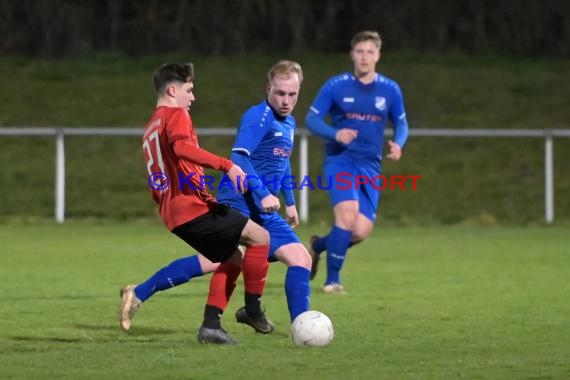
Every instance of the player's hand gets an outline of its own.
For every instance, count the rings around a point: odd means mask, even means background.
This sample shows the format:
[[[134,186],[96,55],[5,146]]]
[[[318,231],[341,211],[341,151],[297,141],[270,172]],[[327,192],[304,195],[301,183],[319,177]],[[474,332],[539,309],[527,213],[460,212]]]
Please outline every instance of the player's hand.
[[[235,189],[241,193],[245,193],[247,189],[247,185],[246,178],[247,175],[238,165],[234,164],[226,174],[232,183],[234,189]]]
[[[349,144],[357,137],[358,133],[358,131],[354,129],[344,128],[337,130],[335,137],[336,141],[345,144]]]
[[[296,207],[295,205],[290,205],[292,206],[287,206],[285,210],[285,215],[287,223],[293,228],[294,228],[299,225],[299,219]]]
[[[391,140],[388,140],[389,150],[390,148],[390,153],[386,155],[386,158],[396,161],[400,159],[402,154],[402,151],[400,145],[396,143]]]
[[[261,200],[261,205],[262,211],[267,213],[279,210],[280,206],[280,202],[278,197],[277,197],[272,194],[270,194]]]

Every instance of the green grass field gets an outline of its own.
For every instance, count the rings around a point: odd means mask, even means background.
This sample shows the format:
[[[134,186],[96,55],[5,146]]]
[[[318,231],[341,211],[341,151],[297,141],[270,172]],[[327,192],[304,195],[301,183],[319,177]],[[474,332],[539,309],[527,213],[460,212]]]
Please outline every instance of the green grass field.
[[[570,263],[570,230],[566,227],[377,227],[372,238],[351,250],[343,274],[348,296],[326,296],[319,291],[323,272],[313,284],[312,307],[329,315],[335,324],[336,338],[330,346],[321,350],[296,348],[288,336],[288,318],[283,289],[284,265],[272,264],[264,303],[278,330],[271,336],[258,335],[233,320],[233,313],[240,305],[243,288],[240,284],[224,318],[226,328],[241,342],[235,347],[204,346],[197,343],[195,333],[200,324],[209,278],[201,278],[150,299],[141,309],[129,334],[120,331],[116,321],[119,287],[127,283],[141,281],[168,262],[192,251],[157,223],[135,222],[122,224],[75,222],[59,226],[47,223],[32,225],[13,224],[0,226],[0,276],[4,295],[0,299],[0,378],[75,379],[294,379],[570,379],[570,312],[568,270]],[[302,228],[299,232],[303,239],[326,228]]]

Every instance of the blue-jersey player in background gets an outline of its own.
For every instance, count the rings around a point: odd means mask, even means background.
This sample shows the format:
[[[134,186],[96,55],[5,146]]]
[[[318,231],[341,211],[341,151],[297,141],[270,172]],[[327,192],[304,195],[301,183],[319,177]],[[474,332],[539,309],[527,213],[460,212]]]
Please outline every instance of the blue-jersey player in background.
[[[379,174],[382,168],[382,157],[386,122],[390,120],[394,129],[394,139],[388,141],[389,152],[385,157],[392,160],[399,160],[408,135],[408,125],[401,90],[396,82],[376,72],[376,65],[380,58],[381,38],[376,31],[361,31],[352,38],[350,55],[354,65],[354,73],[347,72],[330,78],[322,87],[314,100],[306,117],[306,125],[312,133],[327,140],[326,147],[326,156],[323,166],[324,178],[335,178],[335,175],[342,172],[351,174],[353,179],[360,175],[370,179]],[[321,237],[313,236],[309,244],[309,250],[313,259],[311,279],[316,276],[320,255],[323,251],[327,251],[327,275],[323,289],[324,293],[344,294],[345,290],[340,280],[340,272],[349,247],[367,238],[372,231],[380,195],[379,184],[364,183],[357,186],[353,183],[350,189],[340,189],[334,185],[328,190],[334,213],[335,221],[328,235]],[[330,125],[325,120],[327,115],[330,119]]]
[[[267,99],[247,110],[242,117],[230,158],[244,169],[248,176],[248,188],[246,193],[242,195],[230,186],[220,186],[216,196],[219,202],[230,206],[249,216],[269,232],[270,240],[269,261],[282,261],[288,267],[285,279],[285,292],[291,320],[303,312],[309,310],[310,300],[310,280],[311,256],[292,229],[298,225],[299,221],[291,182],[286,180],[291,175],[290,158],[293,147],[296,123],[291,114],[297,102],[303,77],[301,67],[298,63],[290,61],[280,61],[268,71]],[[215,306],[223,313],[240,272],[241,264],[230,260],[218,266],[211,280],[207,305]],[[271,333],[275,327],[267,320],[258,321],[248,316],[245,309],[241,307],[236,314],[236,321],[250,325],[259,333]],[[279,194],[285,199],[285,220],[278,212],[280,205]]]

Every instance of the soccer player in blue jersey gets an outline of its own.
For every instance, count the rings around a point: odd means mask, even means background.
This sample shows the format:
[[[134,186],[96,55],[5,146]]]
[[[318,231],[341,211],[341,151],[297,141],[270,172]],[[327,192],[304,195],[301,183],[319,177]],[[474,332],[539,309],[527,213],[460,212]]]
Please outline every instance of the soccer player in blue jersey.
[[[221,181],[218,187],[217,202],[230,206],[258,221],[270,233],[269,261],[279,260],[288,266],[285,282],[285,289],[291,320],[304,311],[309,310],[310,298],[310,279],[311,257],[292,229],[299,223],[292,187],[286,180],[291,172],[289,160],[293,145],[296,123],[291,114],[297,102],[303,77],[301,66],[297,63],[289,61],[280,61],[268,71],[267,99],[246,111],[241,120],[231,157],[247,166],[243,169],[248,175],[248,191],[243,195],[235,191],[234,187]],[[204,331],[217,331],[221,329],[220,318],[235,287],[242,268],[242,255],[233,255],[227,262],[218,265],[200,254],[177,260],[165,267],[141,284],[128,286],[136,307],[126,307],[121,312],[121,327],[126,330],[130,328],[132,320],[142,304],[156,293],[185,283],[196,277],[213,272],[207,304],[205,308],[203,325],[198,332],[198,341],[206,343],[235,344],[235,340],[224,329],[223,334],[204,335]],[[253,314],[243,306],[236,313],[236,321],[249,325],[262,334],[274,332],[274,325],[261,313]],[[278,214],[281,193],[285,201],[285,219]]]
[[[287,179],[291,178],[290,157],[293,147],[296,123],[291,114],[297,102],[303,77],[301,67],[298,63],[289,61],[280,61],[268,71],[267,99],[247,110],[241,119],[235,142],[232,150],[231,159],[248,173],[248,191],[242,196],[229,186],[218,189],[217,200],[238,210],[258,223],[269,232],[270,238],[269,261],[282,261],[288,267],[285,279],[285,290],[291,321],[298,315],[310,309],[310,280],[311,256],[292,229],[299,223],[292,187]],[[240,271],[240,264],[230,261],[220,264],[211,280],[208,305],[215,305],[221,314],[226,306]],[[252,326],[257,332],[268,333],[273,331],[273,326],[261,326],[242,308],[235,313],[237,321]],[[285,220],[277,211],[280,207],[279,194],[285,199]]]
[[[372,179],[381,172],[385,124],[390,119],[394,130],[394,139],[388,141],[389,152],[385,157],[391,160],[399,160],[402,154],[402,149],[408,137],[408,127],[402,93],[397,83],[391,79],[376,72],[376,65],[379,60],[382,41],[378,33],[374,31],[361,31],[352,37],[350,55],[354,65],[353,72],[342,73],[331,78],[323,85],[311,106],[305,120],[307,126],[312,133],[326,140],[326,156],[323,166],[324,178],[335,178],[335,175],[342,172],[363,178]],[[335,221],[328,235],[320,237],[314,235],[309,242],[309,250],[313,259],[311,279],[316,276],[321,252],[327,251],[327,274],[323,289],[324,293],[339,294],[346,294],[340,279],[340,273],[349,247],[366,239],[372,231],[380,196],[380,183],[369,183],[351,185],[349,189],[334,185],[328,190],[333,209]],[[325,121],[327,115],[330,119],[330,124]]]

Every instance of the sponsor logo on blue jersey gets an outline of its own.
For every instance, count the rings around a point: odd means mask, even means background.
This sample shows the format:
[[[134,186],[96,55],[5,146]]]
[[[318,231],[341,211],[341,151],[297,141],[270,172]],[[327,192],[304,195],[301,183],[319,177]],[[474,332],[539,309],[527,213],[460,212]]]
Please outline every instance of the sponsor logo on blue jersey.
[[[370,114],[365,114],[353,112],[345,113],[346,119],[352,120],[367,121],[378,122],[382,120],[382,117],[378,115]]]
[[[273,148],[273,154],[274,156],[283,157],[289,158],[291,154],[291,150],[289,149],[282,148],[278,147],[274,147],[276,148]]]

